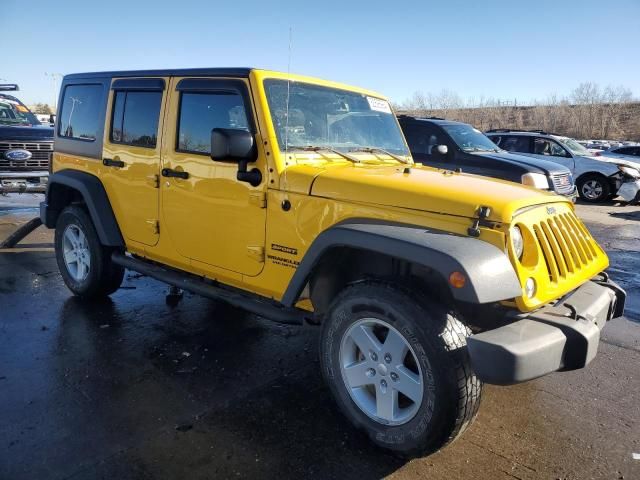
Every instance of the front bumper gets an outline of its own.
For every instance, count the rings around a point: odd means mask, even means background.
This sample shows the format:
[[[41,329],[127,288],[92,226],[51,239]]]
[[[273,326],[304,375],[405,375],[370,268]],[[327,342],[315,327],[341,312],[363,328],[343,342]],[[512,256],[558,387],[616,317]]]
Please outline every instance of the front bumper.
[[[578,197],[578,193],[577,188],[574,184],[573,190],[569,193],[563,194],[562,195],[566,197],[572,201],[572,203],[576,203]]]
[[[629,181],[623,183],[618,190],[617,193],[620,196],[627,202],[632,203],[640,202],[640,180],[635,180]]]
[[[470,336],[467,341],[472,367],[479,378],[486,383],[506,385],[524,382],[560,370],[572,370],[585,367],[596,355],[601,331],[607,321],[623,314],[626,293],[604,273],[584,284],[554,304],[542,308],[519,320],[502,327]]]
[[[4,172],[0,173],[0,194],[7,193],[42,193],[46,192],[49,171],[31,171],[29,172]]]

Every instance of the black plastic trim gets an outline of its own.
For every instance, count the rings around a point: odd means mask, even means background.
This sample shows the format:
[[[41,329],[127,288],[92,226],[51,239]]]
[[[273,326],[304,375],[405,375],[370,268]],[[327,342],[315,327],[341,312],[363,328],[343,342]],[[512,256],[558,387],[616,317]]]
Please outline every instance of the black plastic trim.
[[[336,247],[351,247],[383,254],[425,266],[439,273],[447,284],[455,300],[477,304],[488,303],[511,299],[522,295],[522,290],[516,274],[505,253],[489,243],[472,238],[410,226],[365,222],[361,223],[342,223],[330,228],[319,235],[310,247],[296,271],[282,299],[282,303],[287,306],[294,305],[317,264],[327,251]],[[449,275],[455,271],[463,272],[468,281],[463,288],[452,288],[448,282]]]
[[[42,223],[49,228],[55,228],[58,216],[69,203],[67,196],[58,192],[56,187],[61,185],[77,191],[82,197],[86,205],[101,243],[106,246],[125,247],[124,241],[114,214],[107,194],[102,183],[96,176],[78,170],[60,170],[49,177],[45,201],[41,203],[40,212]]]
[[[125,78],[123,79],[118,79],[114,80],[111,86],[111,90],[143,91],[165,91],[165,81],[161,78],[137,78],[133,79]]]

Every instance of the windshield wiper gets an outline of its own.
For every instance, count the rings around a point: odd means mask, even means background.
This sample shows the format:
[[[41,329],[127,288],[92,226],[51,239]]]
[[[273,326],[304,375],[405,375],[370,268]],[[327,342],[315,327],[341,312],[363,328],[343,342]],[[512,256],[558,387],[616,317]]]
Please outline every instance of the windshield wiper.
[[[354,163],[362,163],[359,159],[348,154],[332,148],[325,146],[316,146],[312,145],[302,146],[289,145],[287,149],[294,149],[313,152],[318,152],[323,150],[331,152],[344,158]]]
[[[406,159],[381,148],[373,147],[362,147],[355,149],[351,150],[351,152],[356,152],[373,153],[371,154],[380,153],[386,155],[401,163],[406,164],[411,164],[411,162]]]

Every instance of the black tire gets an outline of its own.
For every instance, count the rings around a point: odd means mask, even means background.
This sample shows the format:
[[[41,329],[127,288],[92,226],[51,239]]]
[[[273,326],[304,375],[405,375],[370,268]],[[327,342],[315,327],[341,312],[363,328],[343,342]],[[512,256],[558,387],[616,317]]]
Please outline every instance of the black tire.
[[[57,220],[54,240],[57,263],[65,284],[75,295],[85,298],[97,298],[110,295],[120,287],[124,276],[124,268],[111,262],[112,248],[107,248],[101,244],[90,216],[85,209],[77,205],[71,205],[64,209]],[[87,250],[86,254],[89,259],[88,273],[84,279],[76,279],[65,261],[64,252],[64,238],[65,232],[70,225],[74,229],[79,229],[86,237]]]
[[[583,201],[591,203],[597,203],[605,201],[611,196],[611,186],[608,179],[603,175],[596,173],[589,173],[580,177],[577,182],[578,194]]]
[[[457,319],[455,315],[437,302],[398,286],[376,281],[368,281],[348,286],[332,303],[325,318],[320,343],[321,364],[323,375],[341,411],[358,428],[364,431],[375,444],[402,456],[411,457],[433,452],[458,438],[472,422],[477,414],[481,398],[482,384],[471,369],[465,342],[471,331]],[[380,319],[392,326],[401,334],[416,354],[424,379],[422,386],[423,398],[414,416],[403,425],[386,425],[368,415],[354,401],[342,376],[340,350],[345,335],[355,323],[370,317]]]

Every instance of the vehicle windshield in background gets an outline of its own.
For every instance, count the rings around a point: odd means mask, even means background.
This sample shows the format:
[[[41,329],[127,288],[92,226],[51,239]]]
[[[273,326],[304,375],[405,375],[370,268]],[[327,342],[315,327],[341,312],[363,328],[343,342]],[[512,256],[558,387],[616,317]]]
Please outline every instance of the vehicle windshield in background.
[[[483,151],[500,151],[499,147],[495,144],[487,137],[478,130],[468,125],[462,125],[454,124],[448,125],[444,124],[442,126],[460,148],[466,152]]]
[[[371,153],[384,154],[383,150],[395,155],[410,156],[399,126],[387,101],[358,93],[297,82],[290,82],[289,87],[286,80],[265,80],[265,89],[273,123],[275,127],[280,149],[299,147],[328,147],[343,152],[367,150]],[[287,121],[287,97],[289,100]]]
[[[574,140],[569,138],[558,138],[559,142],[566,148],[571,151],[574,155],[585,156],[592,156],[594,155],[585,148],[585,147]]]
[[[28,108],[12,97],[0,95],[0,125],[28,126],[41,125],[33,113],[30,112]]]

